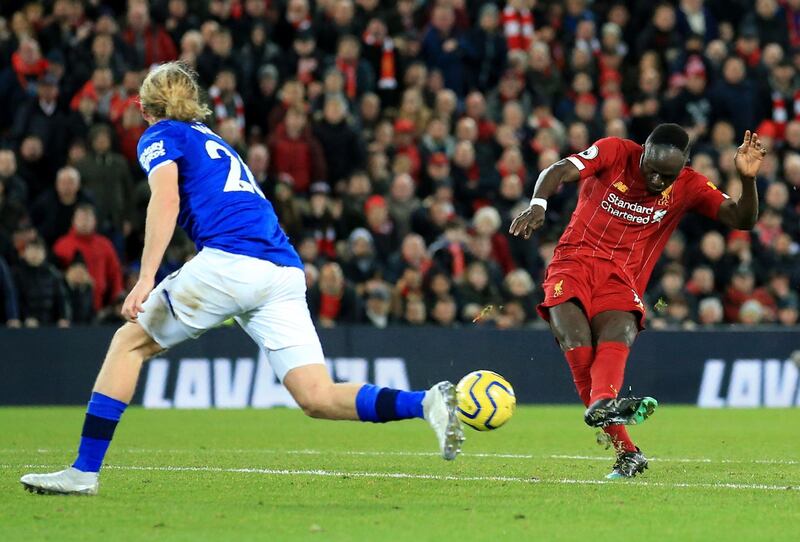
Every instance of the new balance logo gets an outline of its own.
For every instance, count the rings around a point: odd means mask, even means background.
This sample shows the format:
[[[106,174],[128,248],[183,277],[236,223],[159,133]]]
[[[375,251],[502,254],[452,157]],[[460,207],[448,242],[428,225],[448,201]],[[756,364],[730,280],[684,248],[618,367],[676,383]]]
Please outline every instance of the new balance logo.
[[[628,186],[627,186],[623,183],[621,181],[617,181],[617,182],[613,184],[613,187],[620,191],[620,192],[625,193],[628,191]]]
[[[644,306],[643,303],[638,295],[635,290],[632,289],[633,296],[634,298],[634,302],[636,305],[640,310],[644,310]]]
[[[652,221],[654,223],[660,222],[666,214],[667,210],[662,209],[655,211]]]

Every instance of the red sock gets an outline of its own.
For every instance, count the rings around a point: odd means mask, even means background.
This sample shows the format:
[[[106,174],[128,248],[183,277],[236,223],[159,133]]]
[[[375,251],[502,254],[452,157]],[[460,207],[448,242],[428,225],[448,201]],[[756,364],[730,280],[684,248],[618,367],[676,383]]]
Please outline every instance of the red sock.
[[[629,452],[636,452],[636,445],[631,440],[626,428],[624,425],[611,425],[603,428],[603,431],[610,436],[615,449],[618,453]]]
[[[615,398],[621,390],[626,362],[629,352],[628,346],[619,342],[604,342],[597,345],[596,353],[591,368],[591,385],[590,404],[600,399]]]
[[[589,405],[591,385],[591,368],[594,355],[593,347],[589,346],[576,347],[564,353],[570,367],[578,394],[585,407]]]

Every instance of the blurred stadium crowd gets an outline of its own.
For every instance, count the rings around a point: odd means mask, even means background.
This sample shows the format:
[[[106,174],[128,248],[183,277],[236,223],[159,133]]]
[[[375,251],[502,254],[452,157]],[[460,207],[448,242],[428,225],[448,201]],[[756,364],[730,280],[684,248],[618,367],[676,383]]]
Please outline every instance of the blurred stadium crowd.
[[[322,326],[346,323],[458,326],[474,322],[504,328],[543,324],[534,311],[542,275],[575,201],[577,186],[566,186],[549,204],[546,227],[530,242],[506,234],[513,215],[525,207],[540,170],[606,135],[642,141],[658,122],[680,122],[694,137],[691,165],[734,197],[741,191],[732,160],[745,129],[756,129],[770,150],[758,181],[762,212],[753,232],[730,232],[701,217],[689,217],[670,241],[647,292],[650,327],[701,327],[727,323],[796,325],[798,317],[800,203],[800,0],[681,0],[677,2],[562,1],[388,0],[1,0],[0,11],[0,319],[6,326],[69,325],[116,321],[123,293],[135,282],[149,188],[137,163],[136,142],[146,128],[135,97],[149,65],[179,58],[197,70],[215,117],[208,123],[244,156],[306,264],[310,308]],[[176,270],[194,251],[184,235],[177,235],[169,248],[161,276]]]

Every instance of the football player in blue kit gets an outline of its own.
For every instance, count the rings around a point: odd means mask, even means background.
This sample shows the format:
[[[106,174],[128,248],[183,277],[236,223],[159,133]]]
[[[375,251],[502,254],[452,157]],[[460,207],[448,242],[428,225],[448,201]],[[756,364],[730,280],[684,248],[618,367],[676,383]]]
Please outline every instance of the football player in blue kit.
[[[151,189],[139,279],[125,300],[121,313],[128,321],[115,333],[94,386],[83,425],[77,459],[70,468],[54,473],[25,475],[20,479],[25,488],[38,493],[97,494],[100,468],[118,422],[134,393],[141,367],[147,359],[187,339],[194,338],[232,317],[265,353],[275,373],[305,413],[315,418],[380,422],[423,417],[434,429],[443,458],[451,461],[459,453],[464,436],[456,414],[456,391],[450,382],[442,382],[425,391],[403,391],[366,384],[334,383],[326,369],[322,348],[306,305],[304,265],[279,225],[274,209],[235,150],[201,121],[211,113],[201,101],[195,74],[183,64],[172,62],[153,68],[140,88],[141,111],[150,125],[138,143],[138,157]],[[197,245],[198,255],[156,286],[154,278],[177,222]]]

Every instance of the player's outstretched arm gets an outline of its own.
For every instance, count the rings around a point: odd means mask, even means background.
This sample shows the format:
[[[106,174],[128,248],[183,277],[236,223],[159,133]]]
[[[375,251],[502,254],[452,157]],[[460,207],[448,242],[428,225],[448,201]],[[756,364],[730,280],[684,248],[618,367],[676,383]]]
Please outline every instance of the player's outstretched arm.
[[[173,162],[160,167],[152,172],[149,178],[151,194],[147,210],[145,229],[145,238],[139,279],[123,304],[122,315],[130,321],[136,321],[139,313],[144,312],[142,305],[147,299],[155,284],[155,276],[167,247],[173,235],[178,217],[180,202],[177,165]]]
[[[574,164],[565,159],[555,163],[541,172],[537,180],[530,206],[516,217],[511,224],[509,231],[514,236],[524,236],[525,239],[529,239],[533,233],[543,225],[547,199],[556,192],[562,182],[577,182],[580,178],[580,172]]]
[[[743,143],[738,149],[734,159],[734,163],[742,183],[742,194],[738,201],[727,200],[722,203],[718,212],[718,220],[731,228],[749,230],[755,225],[758,215],[758,199],[755,179],[767,150],[762,144],[757,133],[748,131],[745,132]]]

